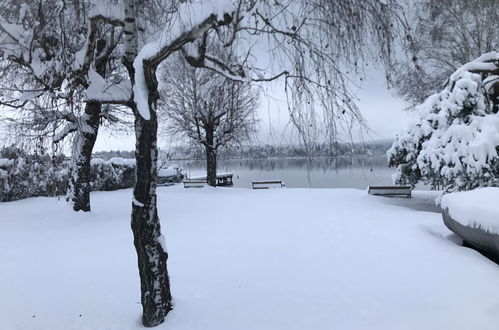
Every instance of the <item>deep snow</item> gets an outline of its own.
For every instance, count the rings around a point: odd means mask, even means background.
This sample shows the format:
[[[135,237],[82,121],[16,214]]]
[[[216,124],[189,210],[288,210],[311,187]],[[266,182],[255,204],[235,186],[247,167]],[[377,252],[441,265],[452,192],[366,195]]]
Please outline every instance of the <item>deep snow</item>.
[[[497,203],[499,200],[499,188],[495,187],[483,187],[471,191],[457,192],[444,195],[441,199],[441,204],[442,209],[448,209],[450,216],[464,226],[478,228],[493,234],[499,234],[499,207]]]
[[[241,330],[250,329],[315,329],[393,329],[442,330],[497,329],[499,318],[499,267],[476,252],[456,244],[457,238],[444,227],[439,213],[430,212],[435,195],[430,192],[415,192],[413,199],[391,199],[369,196],[364,190],[346,189],[277,189],[262,191],[231,188],[184,189],[176,186],[158,188],[159,211],[170,255],[169,266],[175,305],[166,322],[157,329]],[[131,189],[113,192],[92,192],[92,214],[76,214],[61,200],[54,198],[36,198],[0,204],[0,329],[140,329],[139,281],[130,227]]]

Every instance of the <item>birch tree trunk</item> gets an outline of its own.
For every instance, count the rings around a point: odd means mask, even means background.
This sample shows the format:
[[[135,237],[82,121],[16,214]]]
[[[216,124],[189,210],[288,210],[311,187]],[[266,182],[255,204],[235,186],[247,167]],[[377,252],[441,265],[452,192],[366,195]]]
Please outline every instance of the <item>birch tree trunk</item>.
[[[134,197],[132,212],[131,226],[134,237],[134,243],[138,258],[138,265],[141,284],[141,301],[143,309],[143,324],[150,327],[161,324],[172,307],[169,279],[167,269],[167,255],[164,245],[164,239],[161,233],[160,224],[157,209],[156,182],[157,178],[157,119],[155,111],[151,111],[151,118],[147,120],[143,119],[135,109],[136,155],[136,182],[133,193]]]
[[[145,120],[140,114],[135,103],[131,105],[135,118],[136,148],[135,152],[136,158],[136,181],[133,193],[131,224],[134,237],[134,245],[137,253],[139,273],[141,285],[141,302],[143,310],[142,322],[144,326],[150,327],[160,325],[172,307],[169,279],[167,269],[167,254],[160,226],[157,208],[156,181],[157,177],[157,118],[155,106],[157,97],[157,84],[155,88],[149,86],[149,104],[150,120]],[[139,27],[136,19],[137,13],[141,11],[140,6],[144,4],[139,0],[124,0],[125,10],[125,23],[124,30],[125,54],[123,61],[129,73],[133,86],[135,82],[135,72],[133,64],[138,52]],[[155,75],[155,70],[151,73]]]
[[[85,111],[78,128],[73,145],[72,153],[71,170],[67,198],[72,204],[74,211],[80,211],[88,212],[91,210],[90,203],[90,198],[91,186],[90,179],[91,165],[90,165],[92,153],[98,133],[101,108],[101,104],[96,102],[90,102],[85,105]]]
[[[87,102],[85,106],[84,114],[80,120],[74,142],[72,153],[71,173],[69,182],[68,195],[68,199],[72,203],[74,211],[82,211],[87,212],[91,211],[90,200],[91,185],[90,178],[92,153],[97,137],[100,124],[100,117],[102,106],[100,102]],[[100,57],[95,64],[95,70],[100,76],[105,76],[106,72],[107,57]],[[101,39],[96,51],[99,53],[105,48],[106,39]]]

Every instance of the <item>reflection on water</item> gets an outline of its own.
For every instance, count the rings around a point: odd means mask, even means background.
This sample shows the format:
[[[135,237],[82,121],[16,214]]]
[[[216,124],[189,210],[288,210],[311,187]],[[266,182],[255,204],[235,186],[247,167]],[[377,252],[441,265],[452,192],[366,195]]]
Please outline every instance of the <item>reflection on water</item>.
[[[288,188],[302,188],[306,187],[317,188],[365,188],[370,185],[381,185],[392,184],[391,176],[395,169],[387,167],[387,161],[385,156],[358,156],[356,157],[339,157],[333,158],[319,157],[310,159],[302,158],[256,159],[219,160],[218,165],[218,173],[227,172],[234,172],[234,186],[251,188],[251,180],[283,180]],[[205,175],[206,168],[203,159],[193,161],[176,161],[189,176]]]

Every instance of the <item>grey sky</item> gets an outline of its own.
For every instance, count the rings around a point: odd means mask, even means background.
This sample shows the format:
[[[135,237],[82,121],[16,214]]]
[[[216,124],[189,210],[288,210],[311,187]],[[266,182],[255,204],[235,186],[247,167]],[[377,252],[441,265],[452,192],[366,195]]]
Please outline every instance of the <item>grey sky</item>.
[[[371,131],[363,136],[365,141],[394,138],[396,134],[405,128],[412,113],[403,110],[406,106],[400,99],[393,96],[387,88],[384,75],[380,70],[369,75],[358,95],[361,100],[358,105]],[[285,101],[281,93],[275,92],[278,86],[271,86],[266,89],[273,94],[263,99],[259,110],[260,128],[258,135],[259,142],[265,144],[283,144],[297,142],[297,133],[290,123]],[[109,130],[102,129],[99,133],[95,148],[96,151],[105,150],[134,150],[134,139],[133,132],[127,134],[110,134]],[[160,146],[165,146],[171,143],[167,137],[160,137]],[[360,140],[359,133],[354,133],[354,140]]]

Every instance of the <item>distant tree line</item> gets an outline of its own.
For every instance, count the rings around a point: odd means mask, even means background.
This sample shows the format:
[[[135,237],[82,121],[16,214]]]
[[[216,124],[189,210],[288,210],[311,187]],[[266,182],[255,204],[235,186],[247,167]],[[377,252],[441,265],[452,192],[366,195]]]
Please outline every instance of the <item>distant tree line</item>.
[[[122,150],[111,150],[109,151],[100,151],[93,153],[93,157],[96,158],[100,158],[108,160],[109,159],[114,157],[129,158],[135,158],[135,151],[133,150],[128,151]]]
[[[230,148],[222,148],[218,153],[220,159],[258,159],[273,158],[296,157],[335,157],[339,156],[376,155],[384,155],[391,146],[392,141],[377,141],[361,143],[339,143],[332,145],[327,143],[319,144],[313,146],[291,145],[283,145],[279,146],[271,145],[243,145]],[[178,159],[205,159],[205,154],[203,148],[188,146],[178,146],[169,148],[166,154],[173,160]]]

